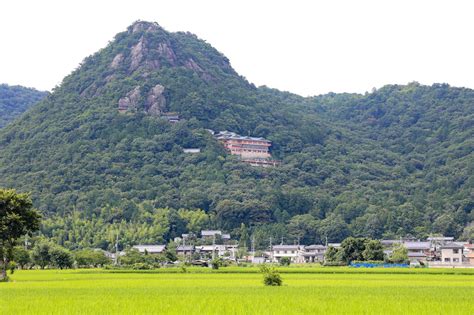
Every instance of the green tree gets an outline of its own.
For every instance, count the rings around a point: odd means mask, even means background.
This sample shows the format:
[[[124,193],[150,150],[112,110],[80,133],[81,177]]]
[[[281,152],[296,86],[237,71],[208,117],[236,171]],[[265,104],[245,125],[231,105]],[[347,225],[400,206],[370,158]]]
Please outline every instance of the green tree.
[[[246,250],[248,250],[248,245],[249,237],[247,228],[244,223],[241,223],[240,230],[240,234],[239,247],[243,248]]]
[[[290,257],[282,257],[279,262],[281,266],[289,266],[291,264],[291,260]]]
[[[367,242],[366,241],[365,248],[362,253],[363,259],[367,261],[370,260],[376,260],[380,261],[384,259],[384,256],[383,247],[380,241],[378,240],[371,240]]]
[[[51,252],[51,261],[54,266],[61,269],[68,268],[72,268],[74,262],[73,257],[73,256],[70,252],[70,251],[62,247],[56,245],[52,247]]]
[[[408,251],[406,247],[402,244],[400,243],[396,243],[398,244],[394,244],[392,251],[392,252],[389,258],[391,262],[396,263],[407,263],[408,261]]]
[[[341,263],[343,262],[342,251],[341,249],[336,248],[332,246],[329,246],[326,251],[325,254],[325,262],[334,263]]]
[[[15,246],[13,253],[13,260],[19,265],[21,269],[24,269],[26,265],[30,264],[31,263],[31,259],[30,252],[23,247],[21,246]]]
[[[33,262],[37,265],[42,269],[43,269],[48,265],[52,263],[51,250],[52,252],[52,245],[48,242],[44,240],[42,240],[35,245],[32,252],[32,258]]]
[[[7,276],[6,271],[10,261],[13,259],[13,250],[17,241],[20,237],[38,230],[40,222],[40,215],[38,211],[33,208],[32,202],[28,194],[18,193],[14,190],[10,190],[0,189],[0,260],[2,267],[1,277],[0,280],[6,280]]]
[[[351,261],[358,260],[364,260],[363,252],[364,252],[366,244],[368,240],[364,238],[358,238],[350,237],[345,239],[344,239],[342,243],[341,244],[341,248],[343,255],[342,254],[343,259],[346,263],[350,263]]]
[[[106,257],[103,251],[99,250],[94,250],[86,249],[84,250],[76,251],[74,254],[76,262],[79,267],[94,267],[103,266],[111,263],[110,259]]]

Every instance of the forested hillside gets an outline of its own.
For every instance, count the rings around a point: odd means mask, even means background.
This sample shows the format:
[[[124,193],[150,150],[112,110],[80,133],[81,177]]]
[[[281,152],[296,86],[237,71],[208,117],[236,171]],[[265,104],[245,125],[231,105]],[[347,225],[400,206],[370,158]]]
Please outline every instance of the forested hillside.
[[[47,92],[42,92],[31,88],[27,88],[20,86],[10,86],[6,84],[0,84],[0,128],[4,127],[8,123],[25,111],[32,105],[39,101],[46,96]]]
[[[118,232],[124,244],[165,241],[186,232],[212,227],[225,229],[238,237],[243,222],[256,239],[257,247],[265,248],[270,238],[309,243],[340,240],[349,235],[377,238],[407,236],[423,237],[431,233],[470,237],[473,228],[464,228],[473,221],[474,109],[474,91],[441,85],[424,86],[414,83],[404,86],[389,86],[365,95],[349,94],[331,94],[309,98],[250,84],[233,70],[227,58],[191,33],[169,33],[155,23],[136,22],[106,47],[88,58],[50,95],[15,122],[0,131],[0,185],[32,192],[36,206],[42,210],[46,218],[43,229],[45,235],[68,247],[110,247]],[[246,135],[265,137],[273,142],[272,155],[282,161],[280,166],[269,168],[257,168],[242,163],[227,154],[206,129],[234,131]],[[178,112],[182,120],[174,125],[159,116],[164,112]],[[201,148],[200,154],[185,154],[182,148]]]

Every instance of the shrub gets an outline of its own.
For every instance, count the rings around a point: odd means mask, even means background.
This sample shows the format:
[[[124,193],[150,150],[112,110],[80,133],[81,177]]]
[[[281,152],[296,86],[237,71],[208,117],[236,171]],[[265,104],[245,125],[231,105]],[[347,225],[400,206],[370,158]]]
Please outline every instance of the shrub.
[[[215,270],[219,269],[219,268],[222,264],[222,260],[220,258],[216,258],[211,261],[211,263],[212,269],[216,269]]]
[[[269,267],[265,265],[260,265],[260,270],[263,274],[263,281],[265,286],[281,286],[283,282],[283,281],[280,275],[276,269],[272,267],[273,268],[269,268]]]
[[[132,269],[135,270],[151,270],[155,268],[151,265],[146,263],[136,263],[132,265]]]
[[[280,265],[283,266],[289,266],[291,263],[291,259],[288,257],[282,257],[280,260]]]

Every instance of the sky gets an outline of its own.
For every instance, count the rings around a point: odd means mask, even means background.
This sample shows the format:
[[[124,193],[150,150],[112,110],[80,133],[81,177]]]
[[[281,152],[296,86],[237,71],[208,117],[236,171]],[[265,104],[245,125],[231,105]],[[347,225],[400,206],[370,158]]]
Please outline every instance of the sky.
[[[352,92],[363,93],[387,84],[404,84],[414,81],[424,84],[441,83],[474,88],[474,1],[374,0],[289,1],[241,0],[237,1],[185,0],[164,1],[156,0],[111,1],[87,0],[76,1],[30,0],[3,0],[0,6],[0,83],[17,84],[44,90],[50,90],[61,83],[62,79],[77,67],[84,58],[104,47],[118,33],[137,20],[157,22],[168,31],[190,31],[205,40],[229,58],[235,70],[257,86],[264,85],[306,96],[335,92]]]

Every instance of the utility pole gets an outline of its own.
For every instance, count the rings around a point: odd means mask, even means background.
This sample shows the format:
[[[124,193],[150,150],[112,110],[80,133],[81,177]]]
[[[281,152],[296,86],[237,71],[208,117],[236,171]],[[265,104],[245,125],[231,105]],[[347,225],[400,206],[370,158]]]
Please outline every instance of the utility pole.
[[[251,246],[251,250],[254,257],[255,255],[255,237],[256,236],[252,235]]]
[[[215,234],[213,234],[213,243],[212,256],[212,260],[216,259],[215,258]]]
[[[269,240],[270,250],[271,262],[273,262],[273,253],[272,242],[272,238],[271,235]]]
[[[28,250],[28,234],[25,234],[25,238],[24,243],[25,250]]]
[[[119,234],[117,234],[115,245],[115,254],[114,265],[118,265],[118,258],[119,254],[118,250]]]

